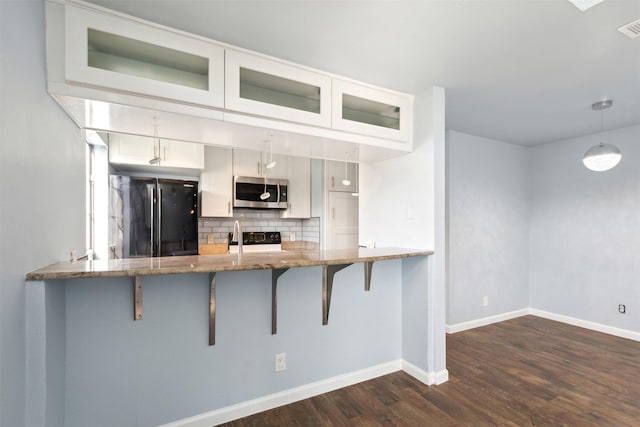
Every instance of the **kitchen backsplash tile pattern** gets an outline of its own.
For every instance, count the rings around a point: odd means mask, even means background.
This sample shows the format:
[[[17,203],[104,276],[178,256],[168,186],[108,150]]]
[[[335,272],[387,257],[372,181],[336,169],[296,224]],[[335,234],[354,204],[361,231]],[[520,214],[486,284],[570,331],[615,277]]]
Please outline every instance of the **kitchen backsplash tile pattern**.
[[[302,219],[281,219],[278,211],[261,211],[246,209],[234,209],[234,218],[198,218],[198,236],[199,244],[203,244],[210,243],[207,236],[212,235],[215,243],[227,243],[229,233],[233,232],[234,221],[239,220],[242,226],[243,231],[280,231],[283,241],[303,241],[319,243],[320,239],[320,218]]]

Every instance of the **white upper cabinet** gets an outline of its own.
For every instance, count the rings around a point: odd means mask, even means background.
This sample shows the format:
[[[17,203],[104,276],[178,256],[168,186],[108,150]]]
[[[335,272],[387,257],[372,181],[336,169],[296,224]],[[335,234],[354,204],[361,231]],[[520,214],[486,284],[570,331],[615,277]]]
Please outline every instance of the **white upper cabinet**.
[[[47,69],[47,90],[79,127],[116,134],[152,135],[150,123],[156,116],[163,124],[162,132],[168,139],[264,151],[263,135],[272,134],[282,142],[275,152],[301,157],[353,160],[345,152],[360,152],[359,161],[374,162],[398,156],[412,151],[413,96],[367,85],[325,72],[239,48],[84,2],[73,0],[45,0]],[[273,175],[269,169],[267,176],[280,177],[280,173]]]
[[[224,108],[224,48],[211,42],[140,22],[71,5],[65,7],[65,78],[68,82],[159,98],[218,108]]]
[[[327,180],[326,184],[328,191],[356,192],[358,191],[357,184],[358,165],[355,163],[332,161],[325,161],[326,178]]]
[[[225,109],[232,111],[329,128],[331,124],[331,77],[284,63],[258,56],[227,49],[225,55]]]
[[[153,167],[189,169],[204,169],[204,146],[201,144],[144,137],[128,135],[111,134],[109,138],[109,162],[115,164],[144,166],[148,170]]]
[[[338,79],[333,79],[332,125],[334,129],[411,143],[412,138],[413,96],[361,85]]]
[[[310,171],[310,159],[290,156],[287,159],[289,185],[288,186],[288,202],[289,206],[287,210],[282,211],[281,218],[297,218],[308,219],[311,215],[311,194]]]
[[[228,148],[224,148],[207,146],[205,149],[205,169],[200,177],[200,197],[199,204],[201,217],[233,217],[232,201],[233,191],[232,166],[232,150]]]
[[[258,177],[266,176],[268,178],[286,179],[288,175],[287,166],[287,156],[251,150],[233,149],[233,175],[239,176]],[[275,161],[275,164],[271,169],[266,166]]]

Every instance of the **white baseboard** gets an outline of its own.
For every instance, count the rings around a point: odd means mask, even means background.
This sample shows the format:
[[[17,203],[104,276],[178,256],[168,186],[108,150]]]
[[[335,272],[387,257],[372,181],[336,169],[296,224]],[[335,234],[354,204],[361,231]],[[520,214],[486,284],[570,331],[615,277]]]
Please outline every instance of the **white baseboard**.
[[[438,385],[448,381],[448,371],[445,369],[441,371],[437,372],[427,372],[419,368],[413,364],[402,359],[402,370],[408,374],[412,376],[423,383],[427,385]]]
[[[230,406],[209,412],[165,424],[159,427],[208,427],[231,421],[302,400],[385,375],[402,370],[427,385],[435,385],[445,383],[448,379],[448,373],[447,369],[437,372],[427,372],[404,360],[399,359],[394,361],[312,383]]]
[[[640,341],[640,333],[624,329],[609,326],[593,322],[562,315],[531,308],[529,310],[529,314],[537,316],[588,329],[636,341]]]
[[[446,325],[446,333],[452,334],[458,332],[483,326],[519,317],[530,314],[530,308],[525,308],[518,310],[496,315],[452,325]]]
[[[312,383],[226,407],[166,424],[160,427],[208,427],[227,422],[298,401],[315,396],[401,370],[403,366],[403,361],[399,359],[394,361]]]
[[[506,313],[466,322],[446,326],[446,332],[450,334],[491,324],[527,315],[532,315],[596,331],[636,341],[640,341],[640,333],[580,319],[532,308],[527,308]]]
[[[394,361],[301,386],[248,401],[166,424],[160,427],[207,427],[227,422],[325,393],[401,370],[427,385],[437,385],[448,381],[448,373],[447,369],[437,372],[427,372],[404,360],[399,359]],[[613,327],[531,308],[527,308],[471,321],[446,326],[446,333],[455,333],[527,315],[533,315],[629,339],[640,342],[640,333]]]

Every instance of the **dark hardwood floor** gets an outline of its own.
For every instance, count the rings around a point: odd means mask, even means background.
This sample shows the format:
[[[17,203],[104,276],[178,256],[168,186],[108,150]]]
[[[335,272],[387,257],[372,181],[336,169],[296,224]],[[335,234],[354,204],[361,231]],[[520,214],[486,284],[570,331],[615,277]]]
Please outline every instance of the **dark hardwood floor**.
[[[532,316],[527,316],[447,336],[447,364],[450,380],[438,386],[427,387],[402,371],[225,424],[229,426],[505,426],[596,426],[640,426],[640,343]]]

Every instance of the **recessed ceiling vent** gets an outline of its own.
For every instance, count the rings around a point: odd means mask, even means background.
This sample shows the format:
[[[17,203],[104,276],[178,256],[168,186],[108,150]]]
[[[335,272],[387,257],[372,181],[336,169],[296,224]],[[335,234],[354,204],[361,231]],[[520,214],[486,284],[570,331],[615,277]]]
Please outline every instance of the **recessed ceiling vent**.
[[[630,38],[633,39],[640,36],[640,19],[637,20],[622,26],[618,28],[618,32],[619,31]]]

